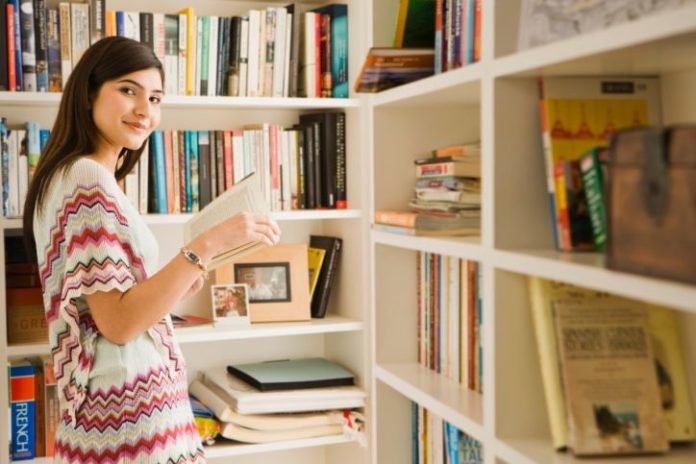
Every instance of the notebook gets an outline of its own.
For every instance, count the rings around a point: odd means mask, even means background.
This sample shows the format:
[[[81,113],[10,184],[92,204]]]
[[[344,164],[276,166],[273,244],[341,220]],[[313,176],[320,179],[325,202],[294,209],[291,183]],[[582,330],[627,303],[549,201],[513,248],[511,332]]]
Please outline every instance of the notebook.
[[[353,374],[341,366],[323,358],[303,358],[291,360],[278,360],[247,364],[228,365],[227,369],[230,374],[239,378],[261,391],[339,386],[355,384]]]

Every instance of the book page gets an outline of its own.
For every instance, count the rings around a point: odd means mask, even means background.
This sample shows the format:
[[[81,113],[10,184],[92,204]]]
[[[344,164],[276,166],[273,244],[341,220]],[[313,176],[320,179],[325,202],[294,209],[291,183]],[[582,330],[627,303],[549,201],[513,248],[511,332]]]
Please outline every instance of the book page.
[[[184,233],[185,244],[189,242],[208,229],[221,223],[238,213],[244,212],[269,214],[271,210],[261,194],[257,174],[252,174],[223,193],[214,200],[185,224]],[[208,265],[208,269],[212,270],[233,259],[237,259],[246,254],[265,246],[263,242],[249,242],[236,248],[226,251],[215,256]]]

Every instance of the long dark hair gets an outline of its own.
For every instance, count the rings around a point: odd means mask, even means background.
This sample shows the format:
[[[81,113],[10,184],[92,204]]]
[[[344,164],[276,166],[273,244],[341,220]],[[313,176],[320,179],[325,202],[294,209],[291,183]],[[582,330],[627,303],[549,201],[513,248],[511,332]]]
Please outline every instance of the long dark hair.
[[[91,107],[99,91],[104,83],[137,71],[153,68],[158,69],[164,84],[164,74],[161,62],[150,48],[134,40],[122,37],[109,37],[100,40],[87,49],[72,71],[63,91],[57,116],[46,145],[42,153],[28,189],[25,203],[23,221],[25,245],[30,256],[35,258],[35,243],[33,225],[33,219],[41,205],[51,180],[56,173],[69,167],[82,156],[93,153],[97,148],[99,133],[92,116]],[[114,174],[117,180],[124,178],[133,168],[139,160],[145,145],[133,150],[124,147],[119,156],[119,166]]]

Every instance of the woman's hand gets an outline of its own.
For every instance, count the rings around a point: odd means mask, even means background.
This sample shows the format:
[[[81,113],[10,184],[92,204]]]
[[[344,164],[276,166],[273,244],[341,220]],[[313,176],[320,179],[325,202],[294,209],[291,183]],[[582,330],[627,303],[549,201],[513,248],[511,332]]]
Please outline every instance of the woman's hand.
[[[256,213],[238,213],[218,225],[211,228],[196,238],[191,245],[199,254],[205,263],[218,254],[238,247],[249,242],[262,242],[270,246],[279,243],[281,232],[275,220],[267,215]]]

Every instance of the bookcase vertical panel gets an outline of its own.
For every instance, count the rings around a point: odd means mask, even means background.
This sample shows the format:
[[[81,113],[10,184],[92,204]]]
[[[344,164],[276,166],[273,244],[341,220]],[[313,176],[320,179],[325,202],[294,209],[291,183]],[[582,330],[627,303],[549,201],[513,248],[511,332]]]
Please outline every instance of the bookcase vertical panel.
[[[376,425],[377,429],[377,443],[375,444],[377,453],[377,463],[382,464],[403,464],[412,462],[412,424],[411,401],[378,380],[376,389],[377,401],[377,417],[381,419]]]
[[[375,109],[374,169],[375,173],[375,209],[403,210],[412,198],[416,180],[414,160],[426,157],[431,150],[450,145],[478,141],[480,136],[480,112],[477,106],[465,107],[413,107],[399,108],[379,107]]]
[[[496,414],[495,419],[497,437],[504,440],[526,438],[546,438],[550,436],[536,345],[530,310],[526,276],[500,271],[495,271],[495,341],[495,392],[490,392],[495,395]]]
[[[495,136],[494,184],[495,188],[494,223],[494,246],[498,248],[545,248],[553,246],[553,240],[550,215],[550,207],[546,192],[546,178],[544,164],[539,112],[539,100],[536,79],[496,79],[495,84],[493,113]]]
[[[418,344],[418,313],[417,252],[381,245],[377,245],[375,252],[376,267],[375,271],[376,287],[375,304],[376,320],[374,329],[376,336],[376,363],[384,363],[404,362],[411,363],[417,362]]]

